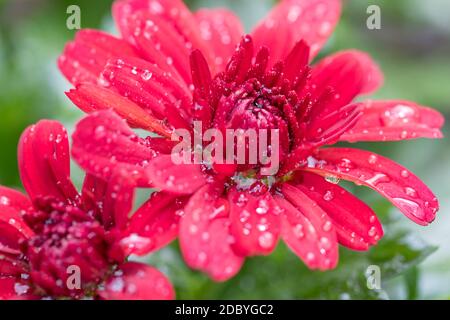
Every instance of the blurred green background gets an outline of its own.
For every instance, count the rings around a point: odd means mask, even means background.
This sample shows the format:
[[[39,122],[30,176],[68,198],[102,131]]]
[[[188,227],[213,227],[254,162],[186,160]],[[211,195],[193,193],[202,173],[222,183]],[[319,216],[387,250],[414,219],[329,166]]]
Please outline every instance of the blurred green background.
[[[342,250],[340,265],[335,271],[324,273],[308,271],[282,244],[271,257],[249,259],[239,276],[226,283],[216,284],[200,274],[189,270],[182,261],[176,244],[147,258],[169,275],[176,285],[179,298],[205,299],[260,298],[289,299],[295,298],[374,299],[378,298],[417,299],[450,299],[450,147],[449,139],[437,141],[424,140],[395,143],[381,143],[361,144],[362,148],[370,149],[396,160],[415,172],[435,191],[441,203],[441,209],[436,220],[430,227],[416,227],[377,195],[362,188],[349,187],[368,202],[383,219],[386,235],[379,246],[366,253],[358,253]],[[24,128],[42,118],[59,119],[71,130],[75,122],[82,114],[65,98],[64,93],[70,86],[59,73],[56,67],[56,60],[65,43],[74,38],[74,32],[66,29],[66,8],[74,3],[81,7],[82,28],[99,28],[115,32],[110,13],[111,0],[0,0],[0,184],[20,188],[16,162],[16,148],[19,137]],[[344,48],[355,48],[367,51],[378,61],[385,73],[386,83],[375,97],[409,99],[438,109],[447,117],[450,111],[450,0],[347,0],[341,22],[322,54],[327,54]],[[248,1],[236,0],[187,0],[191,8],[225,6],[231,8],[241,16],[248,30],[276,2],[269,0]],[[364,273],[367,267],[373,264],[381,266],[382,290],[368,290]],[[372,4],[380,5],[382,15],[382,30],[369,31],[366,27],[367,7]],[[79,172],[74,174],[77,181],[82,179]],[[448,125],[444,130],[448,136]]]

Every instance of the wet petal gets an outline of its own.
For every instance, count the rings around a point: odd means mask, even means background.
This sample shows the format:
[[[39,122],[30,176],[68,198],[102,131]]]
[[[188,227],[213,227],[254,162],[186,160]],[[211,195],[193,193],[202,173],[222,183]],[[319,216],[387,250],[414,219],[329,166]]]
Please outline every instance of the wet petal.
[[[134,134],[134,133],[120,117],[112,111],[108,110],[94,113],[86,117],[79,122],[73,135],[73,144],[72,153],[74,158],[82,168],[92,175],[103,178],[104,180],[108,181],[113,173],[118,170],[128,172],[130,178],[136,179],[138,186],[145,187],[151,185],[145,169],[150,160],[156,156],[157,152],[148,147],[145,141]]]
[[[77,85],[81,83],[98,83],[100,75],[108,60],[114,57],[130,57],[137,56],[133,48],[127,42],[101,31],[88,29],[83,29],[77,33],[75,40],[67,44],[62,55],[58,58],[58,64],[59,68],[64,75],[72,84]]]
[[[422,225],[426,225],[434,220],[437,211],[439,207],[437,199],[430,189],[415,175],[400,165],[388,159],[370,152],[356,149],[344,148],[330,148],[319,150],[315,156],[309,158],[307,167],[301,169],[316,173],[323,176],[331,175],[337,177],[370,187],[388,199],[404,213],[409,218],[415,222]]]
[[[16,254],[20,253],[19,249],[20,249],[19,245],[21,241],[30,238],[35,234],[33,232],[22,219],[22,213],[18,211],[13,207],[5,206],[0,206],[0,253],[5,253]]]
[[[292,49],[297,42],[304,39],[311,48],[311,59],[316,56],[331,34],[340,17],[341,7],[341,0],[282,0],[254,30],[252,34],[257,49],[262,46],[269,47],[271,55],[270,58],[271,64],[284,59]]]
[[[278,197],[277,201],[284,211],[283,218],[283,222],[282,237],[287,244],[305,263],[310,268],[324,270],[332,269],[337,265],[338,259],[338,249],[336,232],[331,220],[325,212],[311,199],[300,190],[289,184],[284,184],[282,188],[282,192],[285,198]]]
[[[175,195],[163,192],[156,192],[151,195],[150,199],[139,208],[130,219],[130,223],[125,233],[119,242],[119,246],[128,254],[144,255],[164,247],[174,240],[178,235],[178,225],[180,217],[183,213],[183,208],[186,203],[188,198],[184,197],[178,197]]]
[[[105,288],[97,292],[102,299],[111,300],[171,300],[175,298],[175,293],[171,283],[169,281],[160,271],[144,264],[133,262],[127,262],[119,267],[110,278],[106,281]]]
[[[229,209],[225,199],[221,199],[213,189],[209,186],[205,186],[196,193],[191,199],[185,209],[185,213],[180,222],[180,244],[184,259],[188,265],[192,268],[206,272],[210,277],[216,281],[224,281],[234,276],[240,269],[245,259],[235,254],[231,247],[232,238],[230,235],[229,227],[230,223],[227,217]]]
[[[231,190],[229,193],[230,217],[231,224],[230,230],[235,240],[232,248],[241,255],[247,256],[254,255],[268,255],[274,250],[278,242],[280,230],[280,209],[274,201],[270,193],[258,196],[253,195],[249,192],[243,191]]]
[[[366,53],[355,50],[342,51],[327,57],[320,61],[313,68],[309,84],[304,90],[312,95],[312,99],[318,99],[331,88],[333,95],[332,99],[321,108],[312,111],[313,113],[312,118],[318,117],[322,113],[330,113],[334,111],[338,108],[349,104],[357,95],[372,93],[382,85],[383,81],[383,76],[378,66]]]
[[[441,129],[444,124],[444,117],[437,111],[430,108],[421,106],[413,102],[398,100],[386,100],[377,101],[369,100],[358,104],[358,108],[362,112],[362,116],[353,128],[341,136],[340,140],[352,142],[365,141],[394,141],[421,138],[443,138]]]
[[[33,201],[40,197],[47,197],[51,196],[64,201],[68,200],[74,201],[78,198],[78,193],[70,179],[70,157],[67,133],[64,127],[57,121],[43,120],[38,123],[26,129],[22,135],[19,143],[18,152],[18,159],[21,179],[25,189],[30,197]]]
[[[195,17],[198,23],[201,38],[211,47],[214,54],[216,69],[218,72],[223,71],[228,61],[231,57],[244,32],[244,30],[239,18],[232,12],[226,9],[201,9],[195,13]]]
[[[294,185],[320,206],[327,214],[330,218],[335,228],[340,243],[352,249],[359,250],[367,250],[370,245],[375,245],[383,235],[382,227],[373,210],[363,202],[347,191],[336,184],[334,184],[338,181],[329,176],[328,180],[335,182],[330,184],[324,177],[310,173],[303,172]]]
[[[123,118],[126,119],[131,126],[159,134],[159,135],[170,138],[171,132],[163,123],[138,105],[134,103],[130,100],[111,90],[97,85],[89,84],[82,84],[66,93],[72,102],[85,112],[90,113],[97,111],[112,109]]]
[[[159,189],[165,191],[177,194],[191,194],[198,190],[201,187],[206,184],[207,181],[201,165],[193,164],[175,164],[172,159],[172,155],[160,155],[151,161],[146,171],[152,182],[154,187]]]

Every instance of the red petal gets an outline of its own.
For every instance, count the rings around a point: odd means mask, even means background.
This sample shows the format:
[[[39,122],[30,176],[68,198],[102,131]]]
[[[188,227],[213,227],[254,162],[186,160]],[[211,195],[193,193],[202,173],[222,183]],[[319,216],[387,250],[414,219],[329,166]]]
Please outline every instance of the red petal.
[[[190,200],[185,209],[185,213],[180,222],[180,244],[183,255],[186,262],[191,268],[197,269],[205,272],[216,281],[224,281],[234,276],[240,269],[245,259],[235,254],[230,245],[230,241],[228,211],[227,203],[224,199],[220,199],[210,186],[205,186],[196,193]]]
[[[332,221],[337,233],[338,239],[340,243],[352,249],[359,250],[367,250],[370,245],[375,245],[383,235],[382,227],[373,210],[363,202],[347,191],[339,186],[328,182],[321,176],[310,173],[303,172],[294,186],[299,189],[320,206],[325,211]]]
[[[161,119],[167,119],[168,123],[177,128],[181,127],[190,128],[189,124],[192,101],[192,95],[186,85],[177,80],[171,75],[152,64],[140,59],[131,58],[110,61],[103,73],[103,77],[119,93],[123,96],[131,100],[156,118]],[[173,120],[177,120],[180,124]]]
[[[0,275],[0,300],[3,300],[14,299],[17,295],[15,288],[15,286],[17,282],[16,278],[12,277],[1,277]]]
[[[282,236],[290,248],[306,263],[309,268],[323,270],[332,269],[337,265],[338,259],[338,248],[335,228],[326,213],[311,199],[300,190],[286,183],[282,187],[282,192],[286,199],[278,197],[277,201],[284,210]]]
[[[353,128],[340,137],[342,141],[356,142],[359,141],[394,141],[418,138],[443,138],[441,129],[444,124],[444,118],[438,111],[425,107],[419,105],[413,102],[397,100],[379,101],[368,100],[357,105],[362,113],[362,116]]]
[[[129,226],[126,231],[126,233],[119,242],[120,245],[127,255],[133,254],[140,255],[144,255],[157,250],[167,245],[177,237],[178,233],[178,225],[179,219],[187,199],[163,192],[157,192],[152,194],[150,199],[137,210],[135,214],[131,217]]]
[[[73,103],[79,107],[82,110],[88,113],[100,110],[106,110],[111,109],[117,112],[120,116],[128,121],[131,126],[154,132],[162,136],[170,138],[171,134],[170,130],[159,120],[154,117],[141,107],[130,100],[111,90],[92,84],[82,84],[66,93]]]
[[[171,300],[175,298],[175,292],[169,280],[158,270],[144,264],[133,262],[127,262],[119,267],[119,268],[107,281],[104,289],[97,292],[102,299],[111,300]]]
[[[248,192],[232,190],[229,192],[230,214],[230,218],[231,224],[230,229],[231,233],[235,239],[235,243],[233,245],[233,249],[241,255],[245,256],[256,255],[269,255],[275,248],[278,241],[280,230],[280,210],[269,192],[260,196],[255,196]]]
[[[110,58],[117,57],[130,57],[137,56],[132,47],[126,42],[108,34],[97,30],[83,29],[77,33],[75,40],[66,45],[63,53],[58,60],[58,64],[61,71],[72,84],[77,85],[84,82],[91,83],[97,83],[101,72]]]
[[[420,179],[400,165],[388,159],[367,151],[347,148],[331,148],[327,149],[319,150],[315,156],[308,159],[308,167],[303,169],[314,172],[323,176],[330,175],[337,177],[370,187],[378,192],[389,200],[396,206],[409,218],[418,224],[425,225],[433,221],[439,206],[436,197],[432,192]]]
[[[88,172],[103,179],[108,181],[113,173],[118,170],[128,172],[130,178],[136,179],[138,185],[144,187],[149,186],[150,182],[144,169],[148,163],[157,153],[147,146],[145,141],[134,134],[134,133],[120,117],[111,111],[100,111],[92,114],[86,117],[79,122],[73,135],[73,147],[72,153],[74,158],[80,165],[84,169]]]
[[[70,157],[67,133],[64,127],[59,123],[55,121],[43,120],[25,130],[20,139],[18,150],[18,159],[21,178],[25,189],[30,197],[33,201],[39,197],[46,197],[51,196],[64,201],[69,200],[74,201],[78,197],[78,193],[70,179]]]
[[[297,42],[303,39],[311,48],[311,59],[318,53],[333,31],[339,19],[341,10],[341,0],[282,0],[256,28],[252,33],[255,43],[257,49],[262,46],[267,46],[270,50],[270,58],[271,64],[284,59],[289,53]]]
[[[15,209],[16,208],[6,206],[2,206],[0,209],[0,253],[5,253],[16,254],[20,253],[19,249],[19,245],[21,241],[29,238],[34,235],[33,231],[31,230],[23,220],[20,212]]]
[[[195,192],[207,182],[206,177],[202,170],[202,166],[195,164],[175,164],[172,159],[172,155],[160,155],[151,161],[146,171],[151,180],[154,187],[159,189],[165,191],[177,194],[191,194]]]
[[[214,61],[218,72],[223,71],[228,61],[231,57],[244,32],[244,30],[240,20],[234,13],[226,9],[201,9],[195,13],[195,17],[198,23],[201,38],[211,47],[215,57]]]
[[[365,53],[355,50],[350,50],[337,53],[322,60],[313,68],[309,85],[305,87],[303,92],[311,94],[313,99],[317,99],[324,95],[330,87],[334,95],[331,100],[325,104],[321,108],[312,110],[312,119],[322,113],[330,113],[334,111],[338,108],[350,103],[356,97],[361,94],[366,94],[375,91],[383,82],[383,76],[379,68],[373,60]]]
[[[151,46],[149,41],[145,40],[145,33],[140,31],[145,30],[159,41],[166,54],[162,56],[172,57],[174,63],[180,53],[186,53],[186,49],[192,48],[201,50],[207,57],[211,66],[214,60],[211,48],[201,39],[198,24],[195,18],[184,3],[180,0],[167,0],[163,1],[155,0],[122,0],[115,3],[113,7],[113,15],[124,38],[127,39],[142,49],[153,58],[158,54],[158,50],[151,50]],[[179,43],[179,39],[183,39],[183,50],[181,47],[179,52],[174,52],[175,46],[170,47],[170,41],[175,39]],[[157,21],[156,25],[164,27],[152,30],[153,25],[147,21]],[[188,58],[189,52],[184,57],[180,55],[181,59]],[[149,45],[142,46],[146,41]],[[172,52],[175,56],[167,55]]]

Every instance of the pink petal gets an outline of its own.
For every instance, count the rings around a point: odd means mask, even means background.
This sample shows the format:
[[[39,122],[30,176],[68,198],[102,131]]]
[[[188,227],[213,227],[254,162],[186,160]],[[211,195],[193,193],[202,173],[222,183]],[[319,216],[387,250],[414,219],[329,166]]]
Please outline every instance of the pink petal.
[[[17,295],[15,288],[15,286],[17,282],[16,278],[12,277],[4,277],[0,276],[0,300],[5,300],[14,299]]]
[[[335,268],[338,261],[338,249],[336,233],[335,229],[330,219],[320,206],[297,188],[285,183],[282,187],[282,193],[286,199],[279,197],[277,199],[278,204],[284,209],[282,236],[287,245],[312,269],[326,270]]]
[[[4,205],[0,205],[0,254],[3,253],[16,254],[20,253],[20,242],[33,236],[34,234],[33,232],[22,219],[22,212],[16,208],[12,206]],[[4,197],[0,194],[0,200]]]
[[[215,57],[214,61],[218,72],[223,71],[228,61],[231,57],[244,32],[244,30],[240,20],[234,13],[226,9],[201,9],[195,13],[195,17],[198,23],[201,38],[211,47]]]
[[[145,141],[134,134],[134,133],[120,117],[112,111],[100,111],[92,114],[86,117],[79,122],[73,135],[73,144],[72,153],[74,158],[82,168],[91,174],[108,181],[114,172],[118,170],[128,172],[130,178],[136,179],[138,186],[145,187],[151,185],[145,169],[150,160],[156,156],[157,152],[148,147]]]
[[[150,199],[137,210],[130,219],[130,222],[125,234],[119,242],[119,246],[125,251],[126,255],[134,254],[139,255],[144,255],[164,247],[174,240],[178,235],[178,223],[184,207],[187,201],[187,197],[178,197],[175,195],[163,192],[156,192],[151,195]]]
[[[444,124],[444,117],[437,111],[430,108],[421,106],[413,102],[398,100],[377,101],[369,100],[358,104],[358,108],[362,112],[362,116],[353,128],[339,138],[343,141],[355,142],[360,141],[394,141],[418,138],[443,138],[441,129]]]
[[[70,179],[70,157],[67,133],[64,127],[57,121],[43,120],[38,123],[26,129],[22,135],[19,143],[18,152],[18,159],[21,178],[25,189],[30,197],[33,201],[40,197],[47,197],[51,196],[64,201],[68,200],[74,201],[78,198],[78,193]]]
[[[105,288],[97,292],[102,299],[111,300],[171,300],[175,298],[175,293],[171,283],[169,281],[160,271],[144,264],[133,262],[127,262],[119,267],[119,269],[106,281]]]
[[[91,84],[82,84],[66,93],[70,100],[82,110],[88,113],[96,111],[112,109],[123,118],[126,119],[131,126],[154,132],[164,137],[171,137],[171,131],[163,124],[161,120],[157,119],[141,107],[130,100],[111,90],[106,88]]]
[[[322,60],[313,68],[309,84],[303,91],[312,94],[313,99],[320,98],[330,87],[334,95],[331,101],[325,104],[324,108],[317,110],[313,110],[313,118],[323,112],[329,113],[353,101],[354,98],[361,94],[365,94],[372,93],[382,85],[383,81],[383,76],[378,66],[366,53],[355,50],[350,50],[337,53]]]
[[[359,250],[367,250],[370,245],[375,245],[383,235],[382,227],[373,210],[360,200],[346,190],[335,184],[328,182],[323,177],[311,173],[303,172],[295,183],[295,187],[299,189],[322,208],[330,218],[335,228],[340,243],[352,249]]]
[[[59,68],[64,75],[72,84],[77,85],[84,82],[96,84],[103,69],[110,58],[117,57],[130,57],[137,56],[133,48],[126,42],[108,34],[97,30],[83,29],[77,33],[75,40],[66,45],[63,54],[59,57],[58,62]]]
[[[172,159],[172,155],[160,155],[151,161],[147,167],[146,171],[151,180],[154,187],[164,191],[179,194],[191,194],[197,191],[201,187],[207,183],[206,176],[201,165],[193,164],[175,164]]]
[[[123,96],[131,100],[156,118],[161,119],[167,119],[167,122],[176,128],[182,127],[189,128],[189,124],[192,101],[192,94],[185,84],[180,82],[168,73],[163,71],[156,66],[141,59],[130,58],[110,61],[103,72],[104,79],[119,93]]]
[[[292,49],[297,42],[303,39],[311,48],[311,59],[315,57],[327,40],[333,31],[339,19],[341,10],[341,0],[282,0],[257,27],[253,30],[252,35],[257,49],[264,45],[270,49],[270,58],[271,64],[284,59]]]
[[[258,255],[268,255],[274,250],[278,242],[280,230],[280,209],[274,201],[269,191],[263,195],[257,196],[251,194],[251,192],[231,190],[229,192],[230,214],[230,219],[231,223],[230,230],[235,240],[233,248],[236,252],[243,256]]]
[[[158,55],[158,51],[151,50],[151,42],[145,39],[145,32],[138,32],[144,30],[160,43],[165,57],[171,57],[173,62],[181,58],[177,63],[183,59],[188,58],[189,52],[183,57],[178,54],[186,53],[186,49],[192,48],[201,50],[208,58],[211,66],[214,61],[214,56],[212,50],[205,41],[201,38],[198,23],[194,16],[189,10],[182,0],[167,0],[163,1],[155,0],[123,0],[116,1],[113,7],[113,15],[124,38],[139,47],[144,54],[147,54],[147,58],[154,58]],[[179,38],[183,40],[184,48],[178,52],[174,52],[175,46],[169,46],[170,41],[175,41],[180,44]],[[155,21],[157,26],[162,26],[161,30],[157,29],[150,30],[154,26],[146,21]],[[180,70],[183,68],[180,63]],[[175,47],[179,48],[178,43]],[[148,25],[142,25],[143,22]]]
[[[437,199],[430,189],[417,177],[409,171],[400,165],[388,159],[370,152],[356,149],[344,148],[330,148],[319,150],[315,156],[308,159],[308,166],[302,169],[309,171],[325,176],[329,175],[337,177],[370,187],[388,199],[404,213],[409,218],[415,222],[422,225],[426,225],[434,220],[437,211],[439,207]]]
[[[220,198],[216,192],[209,186],[205,186],[193,195],[185,209],[185,213],[180,222],[180,244],[184,259],[188,265],[192,268],[206,272],[210,277],[216,281],[225,281],[237,274],[242,266],[244,259],[234,253],[230,245],[231,237],[229,233],[229,220],[227,217],[229,209],[226,201]]]

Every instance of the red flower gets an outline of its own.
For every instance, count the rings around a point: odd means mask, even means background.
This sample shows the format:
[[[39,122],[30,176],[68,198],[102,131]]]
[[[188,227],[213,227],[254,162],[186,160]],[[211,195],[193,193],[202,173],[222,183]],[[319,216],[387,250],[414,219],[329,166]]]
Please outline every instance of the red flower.
[[[127,299],[170,299],[174,297],[173,288],[167,279],[159,271],[144,264],[125,261],[126,255],[133,251],[124,252],[117,243],[125,242],[136,247],[144,240],[136,236],[125,238],[121,237],[128,224],[127,215],[130,209],[133,196],[133,188],[118,173],[107,182],[89,175],[85,178],[82,194],[78,193],[70,179],[69,147],[66,130],[57,122],[44,120],[27,129],[22,136],[19,146],[19,164],[22,181],[29,197],[8,188],[0,187],[0,299],[76,298]]]
[[[95,112],[80,122],[74,135],[73,156],[91,174],[107,179],[117,170],[129,172],[129,178],[141,187],[155,187],[161,190],[145,204],[152,215],[142,215],[131,224],[129,232],[155,239],[145,250],[157,248],[175,238],[177,233],[166,228],[180,219],[178,236],[185,260],[193,268],[205,271],[216,280],[225,280],[238,272],[246,256],[272,253],[280,237],[310,268],[323,270],[335,267],[338,260],[338,243],[355,250],[366,250],[383,236],[383,230],[373,210],[337,184],[339,178],[372,188],[387,198],[414,222],[424,225],[432,222],[438,209],[438,201],[428,187],[409,171],[388,159],[370,152],[347,148],[321,148],[339,141],[393,141],[417,138],[440,138],[443,118],[437,111],[406,101],[368,101],[351,104],[357,96],[375,91],[382,83],[382,73],[368,55],[355,50],[340,52],[308,66],[330,34],[340,16],[340,0],[284,0],[235,48],[243,32],[238,18],[224,9],[206,9],[192,14],[181,1],[128,0],[115,2],[113,13],[122,35],[120,39],[98,31],[86,30],[79,32],[75,41],[69,44],[60,60],[60,69],[77,88],[68,92],[69,98],[85,112]],[[194,120],[202,121],[204,128],[233,129],[279,129],[281,169],[277,175],[266,177],[260,175],[261,166],[206,165],[174,165],[170,155],[174,143],[169,140],[174,129],[191,129]],[[120,117],[126,119],[129,125],[158,133],[160,137],[138,138]]]

